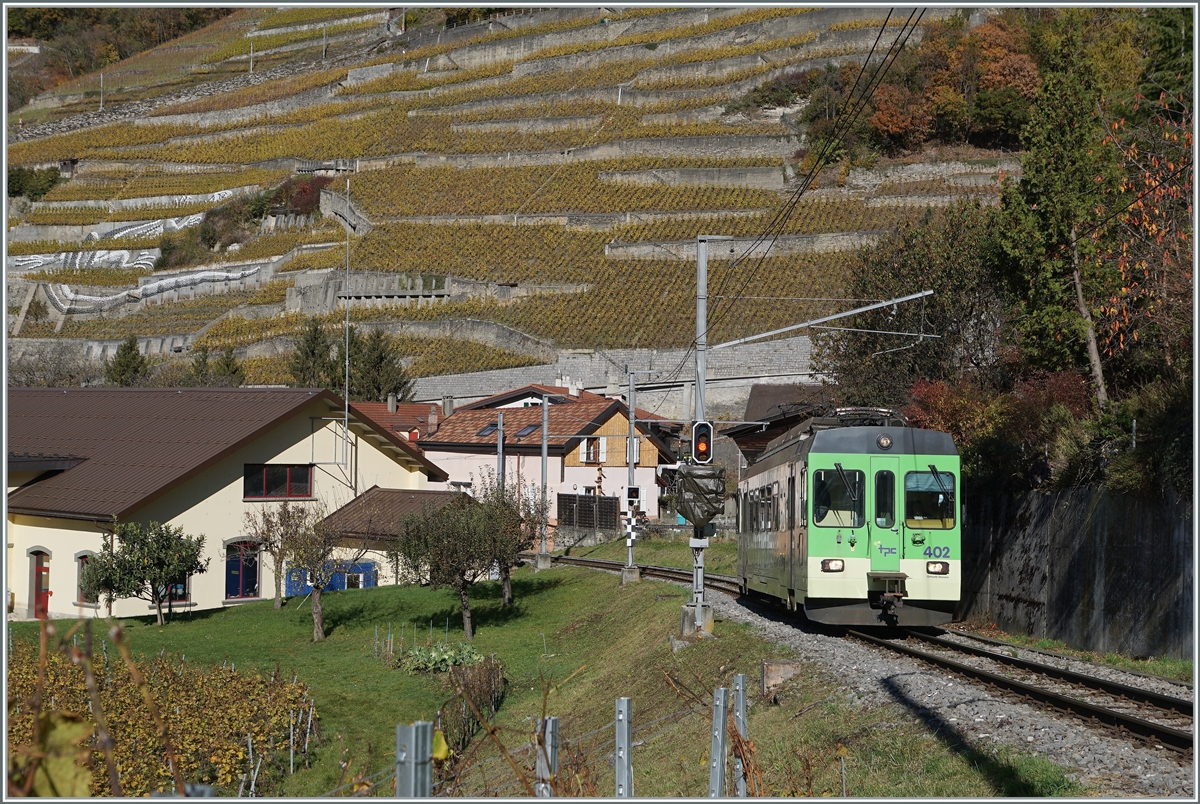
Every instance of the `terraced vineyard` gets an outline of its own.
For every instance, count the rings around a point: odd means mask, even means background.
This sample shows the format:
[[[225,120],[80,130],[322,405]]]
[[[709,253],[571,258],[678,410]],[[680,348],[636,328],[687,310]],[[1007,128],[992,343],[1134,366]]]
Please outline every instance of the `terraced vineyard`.
[[[73,160],[71,174],[35,205],[21,207],[8,226],[40,227],[8,247],[10,305],[24,301],[17,337],[104,339],[138,336],[185,336],[189,343],[259,355],[257,344],[296,336],[312,314],[337,327],[341,314],[304,288],[339,288],[346,263],[344,194],[348,177],[355,230],[348,247],[351,272],[440,278],[432,285],[380,292],[351,307],[353,321],[392,324],[417,376],[530,365],[528,350],[404,334],[405,322],[487,320],[564,349],[679,348],[694,335],[694,237],[705,232],[742,238],[710,265],[714,339],[743,336],[841,309],[845,271],[854,247],[957,197],[995,198],[997,163],[964,160],[917,170],[829,168],[787,218],[781,218],[802,171],[806,132],[790,111],[737,107],[737,101],[788,72],[863,59],[882,23],[870,9],[633,9],[620,14],[584,9],[525,12],[478,24],[444,29],[434,8],[411,12],[405,31],[384,9],[242,9],[220,23],[108,69],[111,96],[97,112],[88,76],[64,87],[10,131],[9,163],[36,168]],[[53,310],[42,320],[24,319],[34,283],[56,283],[96,297],[161,279],[148,262],[102,267],[95,257],[106,249],[173,249],[196,234],[206,243],[195,262],[169,273],[189,288],[188,270],[234,267],[255,279],[202,287],[148,303],[135,297],[100,314]],[[270,194],[298,171],[337,174],[321,198],[319,226]],[[255,216],[232,248],[204,224],[220,217],[225,194],[246,188]],[[110,241],[89,226],[193,215],[204,225]],[[283,359],[250,356],[246,365],[253,382],[287,382]],[[747,256],[748,243],[781,219],[771,252]],[[453,279],[469,289],[456,294],[434,292]],[[880,39],[897,36],[894,21]]]

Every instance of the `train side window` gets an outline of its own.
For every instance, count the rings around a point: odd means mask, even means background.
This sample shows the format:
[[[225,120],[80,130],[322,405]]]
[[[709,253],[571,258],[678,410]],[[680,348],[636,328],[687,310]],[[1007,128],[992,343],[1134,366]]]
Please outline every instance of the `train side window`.
[[[951,472],[939,472],[935,475],[931,472],[910,472],[905,475],[905,525],[911,528],[942,529],[952,529],[955,525],[956,513],[955,490],[955,477]]]
[[[771,530],[777,531],[781,529],[782,525],[782,504],[781,504],[779,483],[777,481],[772,484],[772,511]]]
[[[795,512],[796,514],[795,498],[796,480],[794,474],[788,478],[787,485],[787,526],[789,531],[794,529],[796,525]]]
[[[813,519],[814,525],[821,527],[862,527],[865,519],[865,501],[863,491],[865,483],[864,473],[859,470],[846,470],[838,471],[827,469],[814,471],[814,481],[813,500],[814,504]]]
[[[807,475],[802,472],[799,476],[800,481],[799,500],[799,510],[800,526],[803,527],[807,525],[807,511],[806,507],[807,501],[806,495]]]
[[[875,523],[877,527],[890,528],[895,527],[895,481],[894,474],[890,471],[885,470],[875,473]]]

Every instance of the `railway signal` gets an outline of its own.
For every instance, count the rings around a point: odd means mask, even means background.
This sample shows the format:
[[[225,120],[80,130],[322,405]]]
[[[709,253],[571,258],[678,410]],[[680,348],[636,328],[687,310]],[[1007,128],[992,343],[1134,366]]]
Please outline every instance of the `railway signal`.
[[[692,430],[692,460],[698,464],[709,464],[712,459],[712,447],[713,427],[711,423],[706,421],[698,421],[693,423]]]

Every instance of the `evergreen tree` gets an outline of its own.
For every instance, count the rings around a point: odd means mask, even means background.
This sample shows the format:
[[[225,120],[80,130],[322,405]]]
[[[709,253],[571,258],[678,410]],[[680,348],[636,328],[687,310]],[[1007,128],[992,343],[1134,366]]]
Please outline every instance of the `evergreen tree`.
[[[140,353],[136,337],[131,335],[119,346],[113,358],[105,364],[105,378],[109,384],[124,387],[131,387],[139,385],[147,379],[150,371],[149,361]]]
[[[395,393],[399,401],[406,402],[411,401],[413,392],[411,379],[403,364],[401,356],[392,338],[381,330],[375,328],[362,341],[356,361],[351,366],[352,399],[356,401],[386,402],[389,394]]]
[[[211,371],[209,362],[210,354],[210,350],[206,345],[195,348],[192,363],[190,369],[190,376],[191,382],[196,386],[201,387],[209,385]]]
[[[307,327],[289,361],[288,367],[297,387],[315,388],[326,387],[333,372],[333,362],[330,356],[331,342],[317,318],[312,317]],[[340,387],[340,383],[332,387]]]
[[[1097,249],[1092,234],[1093,225],[1102,219],[1104,195],[1115,183],[1117,167],[1115,149],[1105,141],[1104,126],[1099,114],[1099,97],[1090,63],[1083,58],[1078,32],[1066,22],[1048,33],[1048,65],[1022,138],[1024,153],[1021,183],[1007,182],[1002,192],[1003,223],[1000,232],[1019,342],[1025,362],[1032,368],[1059,370],[1088,362],[1099,408],[1107,406],[1107,393],[1091,310],[1091,300],[1103,292],[1106,279],[1087,258]]]
[[[212,367],[212,384],[223,387],[237,387],[245,383],[245,374],[242,364],[235,358],[233,347],[227,347]]]

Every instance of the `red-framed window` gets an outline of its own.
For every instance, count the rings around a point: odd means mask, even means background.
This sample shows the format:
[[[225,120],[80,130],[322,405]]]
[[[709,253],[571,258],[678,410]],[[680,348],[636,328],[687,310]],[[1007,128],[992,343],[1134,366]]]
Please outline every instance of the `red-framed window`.
[[[244,499],[310,498],[312,494],[312,465],[255,464],[245,464],[244,469]]]

